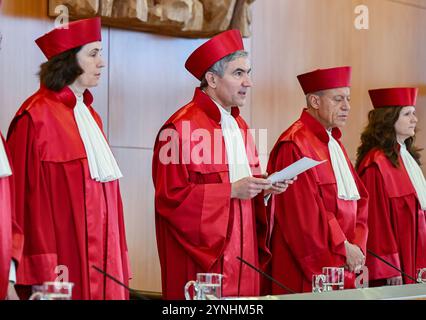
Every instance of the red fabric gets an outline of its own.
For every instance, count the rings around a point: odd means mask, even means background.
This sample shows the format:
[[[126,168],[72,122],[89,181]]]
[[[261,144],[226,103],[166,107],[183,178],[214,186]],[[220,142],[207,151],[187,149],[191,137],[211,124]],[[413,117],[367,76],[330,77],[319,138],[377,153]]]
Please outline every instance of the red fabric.
[[[60,265],[67,266],[69,273],[69,281],[74,282],[73,299],[128,299],[128,292],[123,288],[94,270],[92,264],[98,267],[127,284],[129,279],[129,268],[123,218],[123,211],[118,181],[103,183],[96,182],[90,178],[86,153],[74,117],[75,96],[68,87],[59,92],[55,92],[42,88],[26,101],[17,113],[10,126],[8,136],[8,142],[15,170],[14,174],[16,183],[16,221],[24,230],[25,242],[22,260],[17,272],[17,283],[21,285],[31,285],[54,280],[58,275],[54,268]],[[93,96],[86,90],[84,100],[98,124],[102,127],[101,119],[90,105]]]
[[[196,89],[193,100],[174,114],[163,126],[154,146],[153,165],[153,180],[155,187],[156,232],[161,267],[163,296],[166,299],[184,299],[184,284],[190,280],[194,280],[197,272],[215,272],[223,274],[223,296],[254,296],[259,294],[259,275],[235,258],[239,256],[258,267],[269,255],[265,242],[265,231],[262,227],[266,220],[266,211],[264,205],[260,205],[261,195],[255,201],[230,199],[231,189],[228,167],[225,161],[225,147],[219,122],[220,112],[212,100],[202,90]],[[219,132],[217,148],[222,148],[222,153],[214,147],[214,140],[209,140],[209,149],[202,151],[216,157],[223,154],[217,161],[196,163],[193,159],[185,159],[184,152],[188,150],[193,153],[200,141],[188,138],[199,132],[197,128],[210,135],[204,139],[214,138],[214,131]],[[260,174],[260,168],[253,140],[247,130],[248,126],[239,115],[238,108],[233,108],[232,113],[243,132],[247,143],[247,153],[253,174]],[[175,164],[164,164],[159,158],[164,155],[164,149],[170,139],[161,142],[161,132],[166,129],[176,130],[177,134],[170,145],[179,152],[178,159]],[[256,218],[263,223],[257,225]]]
[[[95,41],[101,41],[101,20],[98,16],[94,18],[86,19],[75,21],[55,29],[35,40],[36,43],[47,58],[49,59],[61,53],[71,49],[76,48]]]
[[[321,273],[323,267],[344,266],[346,261],[345,239],[356,245],[365,253],[367,237],[367,209],[368,195],[345,153],[346,158],[353,174],[361,197],[359,201],[345,201],[337,198],[337,187],[328,150],[328,134],[322,125],[304,110],[300,119],[282,134],[271,152],[267,172],[276,172],[305,156],[315,159],[328,161],[298,176],[298,180],[283,193],[275,197],[275,209],[270,211],[272,230],[270,249],[272,254],[271,271],[273,277],[293,291],[298,292],[308,292],[312,290],[312,275]],[[354,274],[346,272],[345,277],[345,287],[349,288],[354,286]],[[273,294],[288,293],[274,284],[271,289]],[[341,134],[336,127],[332,133],[337,142]]]
[[[23,245],[23,234],[19,227],[16,223],[14,218],[14,205],[13,192],[14,188],[13,181],[13,175],[8,177],[0,178],[0,222],[1,220],[0,229],[0,300],[5,298],[9,281],[9,271],[12,257],[14,260],[17,267],[21,257]],[[9,159],[10,157],[7,146],[0,132],[0,143],[3,143]]]
[[[299,75],[297,77],[302,88],[305,94],[316,92],[323,90],[344,87],[350,87],[351,75],[351,67],[347,66],[340,67],[325,69],[320,69],[307,73]]]
[[[416,101],[418,90],[417,88],[386,88],[384,89],[379,89],[369,90],[369,94],[374,107],[375,108],[387,107],[392,106],[416,106]]]
[[[425,211],[421,210],[415,189],[412,184],[401,158],[399,158],[400,168],[395,168],[381,150],[373,149],[365,156],[360,165],[358,171],[370,195],[369,204],[369,235],[367,248],[412,277],[416,279],[416,269],[426,267],[426,222]],[[366,263],[369,269],[370,280],[379,280],[402,275],[373,256],[367,254]],[[414,283],[409,278],[403,277],[404,283]]]
[[[201,80],[204,75],[211,66],[218,61],[228,55],[240,50],[244,50],[243,40],[239,30],[228,30],[215,36],[206,42],[194,51],[187,60],[185,64],[185,68],[198,79]]]

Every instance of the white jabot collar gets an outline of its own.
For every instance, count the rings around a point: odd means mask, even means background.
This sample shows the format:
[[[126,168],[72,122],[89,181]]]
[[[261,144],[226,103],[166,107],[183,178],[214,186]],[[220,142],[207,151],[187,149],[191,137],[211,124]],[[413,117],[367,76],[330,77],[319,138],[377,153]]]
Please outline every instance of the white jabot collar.
[[[7,177],[12,175],[12,172],[8,159],[2,139],[0,139],[0,178],[2,178]]]
[[[75,120],[87,154],[87,156],[91,178],[99,182],[108,182],[116,180],[123,176],[120,170],[112,152],[101,130],[92,115],[83,101],[83,97],[76,96],[77,102],[74,111]]]
[[[422,171],[419,165],[408,151],[406,147],[405,143],[399,143],[401,147],[400,150],[401,157],[403,162],[412,184],[417,194],[422,210],[426,210],[426,181]]]
[[[329,137],[328,149],[330,154],[331,162],[336,181],[337,182],[338,198],[345,200],[359,200],[360,196],[353,176],[348,164],[345,156],[339,144],[332,135],[331,131],[327,130]]]
[[[232,183],[246,177],[252,176],[252,175],[248,160],[245,146],[241,131],[235,119],[230,112],[229,112],[213,99],[221,114],[221,120],[220,122],[225,143],[228,161],[230,182]]]

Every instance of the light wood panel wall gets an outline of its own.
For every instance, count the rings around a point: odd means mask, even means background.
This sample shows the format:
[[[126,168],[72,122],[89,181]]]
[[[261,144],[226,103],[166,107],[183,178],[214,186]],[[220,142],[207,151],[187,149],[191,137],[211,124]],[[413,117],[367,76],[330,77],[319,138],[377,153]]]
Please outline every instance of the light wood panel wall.
[[[254,3],[252,48],[253,53],[254,81],[256,85],[252,92],[252,126],[269,129],[268,142],[270,150],[281,132],[299,117],[301,111],[305,104],[305,99],[296,77],[299,74],[315,69],[346,65],[353,66],[352,87],[352,107],[349,121],[344,131],[343,139],[352,160],[354,160],[359,142],[359,135],[366,123],[368,111],[372,108],[367,91],[372,88],[396,86],[417,86],[421,88],[418,103],[418,111],[420,127],[425,129],[418,135],[418,144],[426,148],[426,97],[426,37],[424,31],[426,27],[426,0],[304,0],[300,1],[286,0],[265,0]],[[354,8],[361,4],[368,6],[370,17],[370,30],[356,30],[354,26],[355,15]]]
[[[371,108],[367,93],[367,88],[400,85],[416,85],[421,87],[418,112],[422,129],[418,139],[419,145],[426,146],[426,44],[424,32],[426,28],[426,0],[257,0],[253,6],[253,38],[244,41],[252,57],[254,87],[250,99],[241,112],[254,129],[268,128],[268,152],[282,131],[298,118],[305,102],[296,78],[298,74],[317,68],[348,64],[353,66],[352,108],[350,121],[344,131],[344,141],[353,160],[360,132],[365,123],[367,112]],[[121,183],[128,243],[133,273],[132,287],[148,291],[161,291],[161,283],[155,236],[153,189],[151,177],[151,161],[154,139],[161,124],[178,108],[190,100],[197,82],[183,67],[185,59],[203,40],[170,38],[145,33],[103,28],[104,57],[107,63],[100,86],[94,90],[96,108],[103,118],[105,129],[124,175]],[[44,57],[32,41],[52,28],[53,21],[46,18],[47,6],[45,0],[3,0],[0,16],[0,32],[4,35],[0,55],[0,129],[4,134],[14,113],[25,98],[38,88],[37,70]],[[354,7],[359,4],[366,4],[370,11],[370,29],[361,31],[354,30]]]

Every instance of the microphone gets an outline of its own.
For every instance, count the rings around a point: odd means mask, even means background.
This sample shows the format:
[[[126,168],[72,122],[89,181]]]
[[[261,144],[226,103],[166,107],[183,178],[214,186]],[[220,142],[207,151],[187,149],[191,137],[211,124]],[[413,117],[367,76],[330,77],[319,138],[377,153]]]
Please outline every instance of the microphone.
[[[110,279],[123,287],[128,290],[130,294],[131,294],[139,300],[151,300],[141,294],[136,290],[129,287],[117,279],[107,273],[94,265],[92,265],[92,269],[93,267],[94,269]]]
[[[372,251],[367,249],[367,252],[387,265],[391,267],[405,276],[416,283],[418,282],[417,280],[412,277],[396,267],[373,252]]]
[[[282,284],[272,277],[261,270],[257,268],[251,264],[240,257],[235,257],[239,260],[265,277],[272,281],[280,287],[285,290],[293,294],[297,293]]]

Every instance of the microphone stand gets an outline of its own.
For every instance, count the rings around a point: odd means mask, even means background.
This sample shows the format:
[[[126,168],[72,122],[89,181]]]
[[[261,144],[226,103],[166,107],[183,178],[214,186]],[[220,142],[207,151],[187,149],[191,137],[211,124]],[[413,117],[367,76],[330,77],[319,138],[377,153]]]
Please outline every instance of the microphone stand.
[[[257,268],[251,264],[240,257],[235,257],[239,260],[265,277],[272,281],[280,287],[285,290],[293,294],[296,293],[296,292],[290,289],[279,282],[275,279],[270,276],[261,270]]]
[[[418,283],[418,281],[406,273],[396,267],[373,252],[367,249],[367,252],[387,265],[391,267],[405,276],[416,283]]]
[[[116,283],[120,285],[129,291],[129,293],[130,293],[135,296],[138,297],[139,300],[151,300],[141,294],[136,290],[129,287],[114,277],[110,275],[104,271],[94,265],[92,265],[92,269],[93,268]]]

